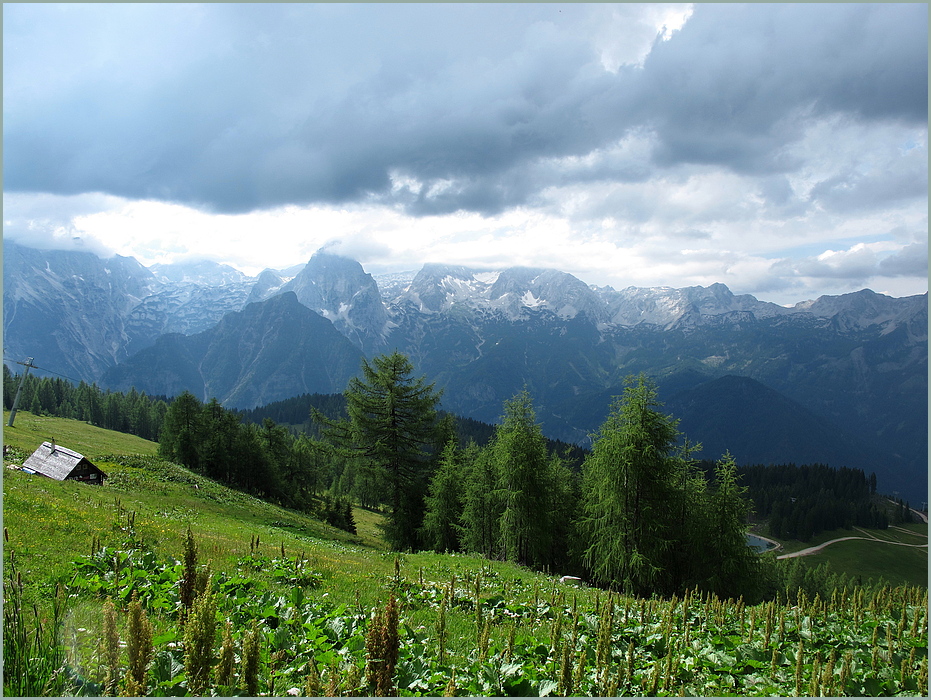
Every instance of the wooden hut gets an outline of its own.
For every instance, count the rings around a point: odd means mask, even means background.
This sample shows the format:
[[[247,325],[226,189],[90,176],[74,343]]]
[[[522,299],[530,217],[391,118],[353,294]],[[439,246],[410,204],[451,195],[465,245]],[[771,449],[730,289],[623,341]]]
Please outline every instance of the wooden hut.
[[[92,484],[102,484],[107,477],[105,473],[82,455],[72,450],[56,445],[54,441],[45,441],[23,464],[23,470],[60,481],[67,480],[74,480]]]

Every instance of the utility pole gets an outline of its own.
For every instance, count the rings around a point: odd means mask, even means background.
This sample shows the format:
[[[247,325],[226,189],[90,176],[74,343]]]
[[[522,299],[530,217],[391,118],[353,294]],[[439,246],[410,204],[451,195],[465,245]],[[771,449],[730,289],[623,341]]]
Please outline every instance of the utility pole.
[[[14,422],[20,399],[23,386],[27,375],[30,368],[37,368],[32,362],[34,358],[30,357],[24,362],[18,362],[18,364],[24,365],[26,368],[20,380],[11,410],[7,426],[12,427],[14,426]]]

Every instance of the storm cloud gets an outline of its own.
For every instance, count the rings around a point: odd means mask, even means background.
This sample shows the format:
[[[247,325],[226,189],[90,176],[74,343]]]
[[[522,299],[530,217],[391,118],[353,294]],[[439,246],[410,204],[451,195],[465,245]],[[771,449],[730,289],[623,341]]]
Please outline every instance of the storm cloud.
[[[652,151],[627,177],[646,178],[651,171],[679,163],[713,164],[741,172],[770,173],[797,170],[803,163],[785,147],[802,138],[810,120],[840,112],[862,122],[893,121],[915,124],[927,121],[927,8],[923,5],[697,5],[685,25],[666,40],[657,35],[644,62],[606,66],[592,28],[609,20],[610,6],[220,5],[5,7],[4,170],[7,191],[105,192],[125,197],[162,199],[229,213],[292,204],[372,200],[396,202],[414,213],[439,213],[461,209],[491,213],[533,201],[544,188],[594,178],[626,177],[603,167],[560,167],[553,159],[598,156],[636,129],[651,129]],[[58,45],[66,22],[74,39]],[[123,34],[106,32],[118,18]]]
[[[821,280],[844,289],[867,280],[894,293],[921,286],[916,252],[927,238],[927,6],[923,4],[238,4],[22,4],[4,5],[4,236],[53,246],[95,231],[115,242],[120,225],[137,248],[113,247],[163,261],[157,246],[186,255],[206,255],[211,243],[194,243],[191,230],[225,239],[226,263],[285,266],[300,260],[264,261],[248,230],[274,225],[296,255],[333,240],[380,269],[415,267],[418,255],[466,264],[492,259],[561,266],[597,284],[728,284],[741,293],[779,290],[784,299],[822,290]]]

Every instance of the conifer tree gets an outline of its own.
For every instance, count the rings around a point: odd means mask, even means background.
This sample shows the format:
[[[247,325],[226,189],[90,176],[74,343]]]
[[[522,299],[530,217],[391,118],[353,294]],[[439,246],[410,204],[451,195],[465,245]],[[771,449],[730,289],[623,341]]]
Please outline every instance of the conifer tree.
[[[426,546],[439,552],[458,551],[460,547],[458,525],[462,510],[461,500],[462,482],[462,467],[456,439],[449,440],[442,452],[437,470],[431,481],[425,501],[425,513],[422,531],[423,541]]]
[[[673,453],[679,435],[676,420],[659,412],[656,385],[642,374],[626,387],[623,397],[614,402],[608,417],[594,438],[593,450],[583,465],[582,480],[581,529],[587,545],[583,557],[595,580],[602,584],[623,588],[633,593],[652,593],[660,581],[667,550],[675,545],[668,518],[669,505],[676,497],[675,485],[680,464]]]
[[[715,487],[708,497],[708,525],[703,538],[706,549],[706,563],[707,587],[721,597],[737,597],[742,594],[750,598],[758,570],[758,557],[748,544],[746,538],[746,525],[750,510],[749,502],[745,496],[747,489],[739,484],[735,459],[727,452],[715,465]]]
[[[349,456],[361,457],[366,467],[383,475],[389,487],[385,499],[390,509],[384,529],[387,542],[394,549],[416,548],[419,543],[418,531],[421,526],[428,454],[425,448],[433,443],[436,421],[436,408],[440,395],[424,377],[413,379],[413,365],[401,352],[375,357],[371,363],[362,361],[362,377],[352,378],[345,392],[348,420],[332,421],[318,411],[312,411],[313,418],[323,425],[327,436]]]
[[[292,444],[285,465],[285,472],[283,476],[292,492],[302,500],[308,500],[319,491],[321,483],[321,470],[320,465],[322,449],[321,444],[302,433]]]
[[[654,584],[657,589],[667,591],[677,591],[695,587],[708,576],[705,554],[707,549],[708,507],[707,479],[704,472],[698,468],[692,454],[701,449],[701,444],[694,445],[686,437],[669,456],[673,467],[670,477],[672,490],[668,497],[664,518],[668,527],[669,543],[659,561],[660,570]]]
[[[463,508],[460,530],[460,541],[464,551],[478,553],[491,559],[498,555],[500,518],[502,511],[500,493],[497,488],[498,478],[490,447],[478,448],[473,441],[464,451],[462,462],[464,466]]]
[[[163,457],[177,462],[195,470],[199,469],[199,447],[202,437],[203,428],[200,401],[190,392],[185,391],[174,399],[166,413],[159,445],[159,452]]]
[[[3,393],[4,409],[11,409],[15,395],[16,390],[18,383],[8,366],[4,363],[3,368]]]
[[[503,509],[500,528],[502,544],[505,558],[526,565],[540,565],[548,563],[551,540],[548,488],[549,458],[541,429],[537,422],[529,392],[525,389],[504,403],[504,416],[496,431],[491,447],[498,472]]]
[[[549,457],[547,479],[547,502],[546,511],[549,515],[549,545],[550,549],[545,562],[554,567],[566,567],[565,571],[574,570],[577,563],[577,538],[574,527],[579,498],[577,477],[567,465],[567,459],[554,453]]]

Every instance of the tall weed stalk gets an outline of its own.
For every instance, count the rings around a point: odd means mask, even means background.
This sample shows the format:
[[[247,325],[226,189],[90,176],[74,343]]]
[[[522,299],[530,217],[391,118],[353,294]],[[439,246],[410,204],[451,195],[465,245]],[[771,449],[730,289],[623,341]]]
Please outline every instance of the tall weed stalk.
[[[22,577],[16,566],[14,553],[10,550],[8,576],[3,583],[4,598],[3,613],[4,622],[3,637],[3,688],[5,697],[64,695],[68,693],[70,684],[65,673],[65,649],[60,640],[63,625],[65,608],[63,590],[58,586],[53,602],[50,618],[44,620],[34,604],[31,617],[24,604]]]

